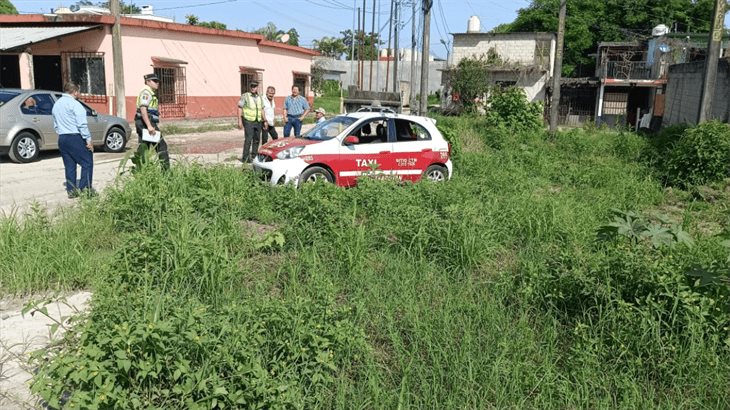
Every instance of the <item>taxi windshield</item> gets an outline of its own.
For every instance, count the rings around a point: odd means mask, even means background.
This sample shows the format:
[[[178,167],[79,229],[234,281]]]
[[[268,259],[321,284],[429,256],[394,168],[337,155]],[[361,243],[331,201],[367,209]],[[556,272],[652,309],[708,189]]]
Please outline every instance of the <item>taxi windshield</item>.
[[[301,138],[316,140],[328,140],[337,136],[354,123],[357,119],[352,117],[344,116],[337,116],[318,124],[313,128],[301,135]]]

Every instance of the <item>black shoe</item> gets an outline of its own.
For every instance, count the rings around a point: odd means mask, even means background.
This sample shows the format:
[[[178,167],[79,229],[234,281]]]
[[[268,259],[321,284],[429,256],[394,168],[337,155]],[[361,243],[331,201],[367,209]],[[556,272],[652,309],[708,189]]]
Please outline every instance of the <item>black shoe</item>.
[[[79,197],[81,192],[75,189],[74,190],[68,191],[67,192],[67,197],[70,199],[74,199]]]

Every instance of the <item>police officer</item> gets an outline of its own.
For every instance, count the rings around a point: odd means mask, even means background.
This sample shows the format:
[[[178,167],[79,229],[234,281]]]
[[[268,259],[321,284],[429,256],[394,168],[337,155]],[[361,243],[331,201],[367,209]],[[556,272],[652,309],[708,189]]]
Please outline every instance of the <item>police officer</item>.
[[[145,86],[140,92],[136,101],[136,106],[135,125],[139,143],[138,154],[144,145],[149,149],[155,149],[162,164],[163,169],[169,169],[169,156],[167,144],[162,137],[159,142],[155,143],[142,140],[143,129],[146,129],[152,137],[159,131],[159,103],[156,91],[158,90],[160,81],[155,73],[144,75]]]
[[[258,82],[252,81],[249,87],[249,92],[242,94],[238,104],[238,129],[244,128],[244,140],[242,162],[246,163],[251,162],[252,158],[257,154],[259,143],[259,139],[261,138],[264,118],[263,111],[264,104],[262,97],[258,92]]]

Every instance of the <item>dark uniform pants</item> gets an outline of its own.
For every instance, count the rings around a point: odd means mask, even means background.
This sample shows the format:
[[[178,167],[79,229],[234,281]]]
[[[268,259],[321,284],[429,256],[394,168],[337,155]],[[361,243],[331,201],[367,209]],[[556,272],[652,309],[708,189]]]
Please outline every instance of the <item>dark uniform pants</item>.
[[[70,193],[76,190],[92,189],[93,169],[93,153],[86,147],[86,142],[80,134],[60,134],[58,141],[58,147],[64,164],[66,185],[66,190]],[[81,179],[77,182],[77,165],[81,165]]]
[[[278,134],[275,128],[275,126],[269,125],[266,130],[262,135],[262,145],[266,143],[268,140],[268,136],[270,136],[272,140],[274,140],[278,139]]]
[[[146,146],[149,149],[154,149],[157,153],[158,157],[162,164],[162,169],[166,170],[170,168],[170,164],[168,148],[164,138],[161,138],[157,144],[150,142],[142,141],[142,133],[145,128],[144,122],[140,119],[136,119],[135,122],[136,131],[138,136],[138,142],[139,144],[137,153],[140,153],[142,146]],[[154,122],[152,123],[156,131],[159,131],[158,123]]]
[[[260,140],[262,132],[263,123],[260,121],[250,121],[243,119],[244,127],[244,140],[242,160],[244,162],[251,162],[253,157],[257,155]]]

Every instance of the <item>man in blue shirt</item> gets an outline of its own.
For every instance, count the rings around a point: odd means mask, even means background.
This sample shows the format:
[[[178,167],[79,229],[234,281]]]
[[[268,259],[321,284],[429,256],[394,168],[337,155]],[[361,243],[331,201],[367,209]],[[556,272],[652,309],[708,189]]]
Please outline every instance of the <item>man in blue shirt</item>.
[[[93,147],[87,121],[87,114],[85,108],[77,100],[80,93],[78,85],[69,82],[64,85],[64,95],[54,103],[52,111],[55,131],[59,136],[58,145],[65,168],[65,181],[68,198],[75,198],[82,192],[94,193],[92,188],[93,168]],[[77,186],[77,165],[81,165],[81,179]]]
[[[292,94],[285,99],[284,108],[284,117],[286,121],[283,132],[284,137],[289,137],[293,127],[295,136],[301,135],[302,120],[304,119],[309,112],[310,108],[306,99],[299,94],[299,90],[297,86],[292,86]]]

